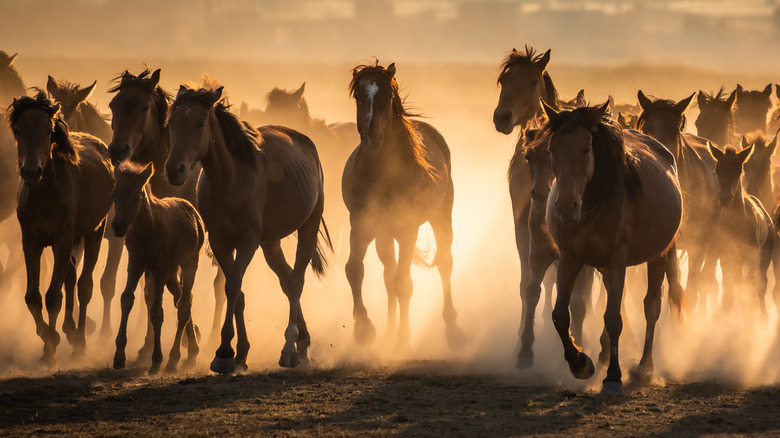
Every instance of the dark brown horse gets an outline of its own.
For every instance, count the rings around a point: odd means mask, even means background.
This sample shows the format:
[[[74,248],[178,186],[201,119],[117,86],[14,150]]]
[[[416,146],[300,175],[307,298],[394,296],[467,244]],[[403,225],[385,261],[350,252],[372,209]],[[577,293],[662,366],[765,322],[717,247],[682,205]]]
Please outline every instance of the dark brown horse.
[[[111,225],[116,236],[124,236],[129,255],[127,285],[122,295],[122,317],[116,341],[117,350],[114,359],[114,368],[119,369],[125,366],[125,348],[127,341],[127,320],[134,301],[135,290],[142,274],[153,278],[154,289],[152,295],[146,298],[150,305],[149,317],[154,327],[154,346],[150,374],[158,373],[162,360],[160,338],[163,315],[162,301],[164,285],[172,293],[177,310],[177,329],[166,370],[175,372],[180,356],[180,347],[183,331],[187,330],[188,344],[188,356],[186,367],[194,367],[199,349],[191,316],[192,290],[198,265],[199,253],[205,238],[204,227],[199,214],[189,201],[179,198],[167,198],[159,199],[150,191],[148,182],[155,171],[151,163],[144,167],[125,160],[115,170],[116,185],[112,194],[116,211]],[[180,268],[181,278],[177,275]]]
[[[19,172],[21,176],[18,198],[17,215],[21,226],[23,248],[27,270],[27,288],[25,300],[36,324],[36,330],[44,342],[43,363],[53,364],[55,351],[59,341],[56,324],[62,301],[62,287],[67,271],[75,268],[71,261],[71,254],[79,240],[84,242],[84,255],[82,272],[78,282],[79,315],[77,327],[72,320],[72,299],[68,299],[63,329],[74,348],[74,354],[83,354],[85,346],[85,328],[87,305],[92,295],[92,273],[96,263],[105,225],[106,215],[111,205],[111,192],[113,185],[112,167],[104,144],[98,138],[78,133],[70,134],[57,106],[42,93],[33,98],[23,97],[14,101],[8,117],[17,143]],[[54,264],[51,282],[45,296],[49,320],[48,325],[43,318],[43,305],[39,291],[40,257],[45,246],[51,246],[54,254]]]
[[[124,160],[129,160],[142,165],[153,163],[155,171],[150,180],[150,186],[153,194],[159,198],[172,197],[182,198],[197,206],[196,188],[200,170],[200,165],[193,166],[186,183],[180,186],[171,185],[164,173],[164,167],[170,148],[170,139],[168,129],[165,122],[172,96],[160,86],[160,69],[153,71],[146,69],[137,75],[126,71],[114,80],[115,84],[109,91],[115,94],[109,105],[113,115],[112,120],[113,136],[108,148],[113,162],[118,163]],[[215,309],[210,338],[212,342],[216,342],[225,303],[224,276],[220,270],[214,281]],[[141,350],[146,353],[151,348],[152,330],[150,325],[148,332],[147,341]],[[105,290],[115,291],[115,283]]]
[[[718,92],[711,95],[700,90],[697,97],[697,101],[700,112],[695,122],[698,136],[708,139],[718,145],[724,145],[731,144],[733,140],[734,130],[734,121],[733,108],[736,97],[736,90],[727,96],[722,86]]]
[[[654,327],[660,313],[661,289],[669,252],[674,250],[674,239],[682,219],[682,196],[676,177],[676,167],[673,155],[653,139],[634,131],[623,131],[605,115],[608,104],[559,112],[543,103],[546,112],[550,120],[544,128],[544,134],[550,136],[549,143],[553,172],[556,178],[547,203],[547,220],[550,234],[560,251],[557,299],[552,319],[564,346],[564,355],[575,378],[590,378],[594,373],[593,362],[574,343],[569,332],[569,304],[575,279],[584,265],[596,267],[602,271],[608,294],[607,308],[604,317],[609,340],[609,364],[601,392],[622,392],[622,385],[617,342],[622,330],[621,306],[626,266],[648,262],[648,289],[645,299],[646,335],[643,354],[636,377],[642,383],[647,382],[653,372],[652,352]],[[671,301],[680,309],[682,294],[674,293]]]
[[[231,113],[222,97],[223,88],[188,89],[182,85],[169,111],[168,119],[171,139],[171,151],[166,163],[166,174],[173,185],[184,185],[193,167],[201,163],[204,170],[198,185],[198,207],[208,231],[211,248],[226,276],[227,311],[221,333],[222,341],[211,364],[211,370],[220,373],[231,373],[235,368],[246,369],[246,360],[249,347],[244,317],[243,277],[258,247],[262,247],[267,262],[278,277],[290,304],[289,323],[285,332],[285,343],[279,363],[282,367],[293,367],[306,360],[310,339],[300,304],[306,269],[310,262],[315,273],[323,276],[325,265],[322,243],[317,240],[321,226],[328,246],[330,242],[322,217],[324,204],[323,175],[316,148],[309,138],[291,129],[277,126],[268,126],[255,130]],[[297,231],[298,243],[294,267],[289,266],[281,249],[281,239]],[[238,331],[236,358],[231,344],[234,334],[233,319]]]
[[[742,135],[755,131],[760,131],[766,134],[767,124],[767,118],[769,111],[772,107],[771,97],[772,91],[772,85],[770,82],[763,91],[755,90],[744,90],[742,86],[738,84],[736,90],[736,96],[735,121],[736,133]]]
[[[694,95],[682,100],[678,103],[671,100],[653,99],[649,98],[640,90],[637,95],[643,110],[637,122],[637,128],[662,143],[676,158],[680,185],[682,189],[686,214],[681,229],[678,241],[678,248],[688,251],[688,275],[686,287],[690,299],[688,303],[691,307],[695,307],[700,297],[704,299],[715,284],[715,263],[711,260],[717,260],[716,254],[705,263],[705,256],[709,256],[707,243],[711,240],[712,232],[717,220],[719,208],[713,201],[717,196],[717,182],[715,176],[715,162],[708,150],[706,139],[684,132],[686,121],[684,114]],[[701,311],[705,309],[706,299],[702,303]]]
[[[717,162],[716,171],[719,188],[719,205],[722,209],[719,217],[717,238],[714,243],[723,247],[718,251],[723,277],[723,308],[728,311],[732,306],[736,290],[744,287],[755,288],[755,294],[750,303],[760,309],[760,316],[766,320],[765,295],[767,291],[767,273],[774,249],[774,229],[772,219],[757,197],[750,195],[744,190],[742,182],[743,169],[756,144],[750,144],[739,152],[729,145],[724,151],[709,143],[709,149]]]
[[[406,349],[410,335],[408,313],[413,287],[410,270],[415,255],[419,225],[430,222],[436,240],[437,252],[435,261],[442,281],[444,298],[443,318],[449,347],[455,349],[464,345],[464,334],[457,324],[457,314],[451,297],[452,245],[452,211],[454,192],[452,183],[450,151],[441,134],[429,124],[412,119],[399,94],[394,62],[386,68],[377,64],[355,66],[349,89],[356,102],[358,131],[362,140],[348,160],[343,174],[342,185],[343,198],[350,215],[350,252],[345,271],[353,294],[354,337],[359,344],[371,343],[375,336],[375,329],[368,316],[362,297],[364,267],[363,262],[369,244],[376,239],[377,254],[384,267],[384,280],[388,295],[388,336],[393,334],[398,320],[397,346]],[[395,253],[395,241],[399,247],[398,260]],[[397,320],[396,303],[400,316]]]

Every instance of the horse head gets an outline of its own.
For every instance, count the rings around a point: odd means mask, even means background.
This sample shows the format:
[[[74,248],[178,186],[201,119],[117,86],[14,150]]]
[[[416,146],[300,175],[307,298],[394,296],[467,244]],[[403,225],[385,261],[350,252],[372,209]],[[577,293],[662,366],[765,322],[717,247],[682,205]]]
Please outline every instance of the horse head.
[[[547,99],[545,85],[546,68],[550,59],[550,50],[546,51],[542,56],[537,56],[532,48],[526,47],[526,52],[519,52],[514,48],[505,61],[498,79],[498,83],[501,89],[498,103],[494,111],[493,120],[496,130],[504,134],[510,134],[516,125],[523,127],[540,112],[539,102],[541,98]],[[557,102],[547,101],[549,105],[557,106]]]
[[[696,93],[678,102],[672,100],[660,99],[652,99],[647,97],[640,89],[637,95],[642,111],[637,120],[636,128],[659,141],[676,156],[678,151],[678,141],[680,134],[684,128],[686,120],[684,114]]]
[[[729,145],[723,151],[709,141],[708,147],[716,162],[715,170],[718,183],[719,199],[721,207],[728,207],[740,193],[742,186],[741,181],[745,162],[753,151],[753,145],[751,144],[739,151]],[[743,147],[747,142],[743,137]]]
[[[109,104],[112,114],[112,139],[108,147],[110,157],[114,164],[130,158],[138,149],[143,138],[150,136],[153,131],[163,126],[167,110],[167,94],[159,88],[160,74],[160,68],[151,73],[148,69],[136,76],[126,71],[118,78],[119,83],[109,91],[116,93]]]
[[[154,168],[152,163],[148,163],[145,167],[127,160],[115,167],[114,172],[116,182],[112,194],[115,210],[114,218],[111,224],[114,233],[117,237],[121,237],[125,236],[130,225],[134,222],[140,211],[143,201],[146,196],[145,187],[149,181],[154,172]]]
[[[375,154],[380,151],[385,138],[392,128],[394,118],[405,116],[402,100],[398,93],[398,85],[395,79],[396,68],[393,62],[386,68],[377,64],[373,66],[358,66],[353,71],[353,76],[350,86],[351,93],[356,102],[356,114],[357,128],[360,135],[360,146],[364,152]]]

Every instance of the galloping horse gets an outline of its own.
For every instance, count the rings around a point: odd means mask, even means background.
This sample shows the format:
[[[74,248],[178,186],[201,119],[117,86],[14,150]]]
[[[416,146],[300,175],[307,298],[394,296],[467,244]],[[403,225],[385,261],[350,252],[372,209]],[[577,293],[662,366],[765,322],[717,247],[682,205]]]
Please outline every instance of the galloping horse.
[[[697,97],[697,101],[700,112],[695,122],[698,136],[708,139],[718,145],[727,145],[732,143],[734,132],[734,121],[733,108],[736,97],[736,89],[727,98],[722,86],[717,93],[710,95],[700,90]]]
[[[743,169],[756,144],[748,144],[746,148],[739,151],[729,146],[724,151],[709,143],[709,149],[717,163],[716,170],[719,187],[719,204],[722,208],[718,223],[718,236],[714,244],[724,246],[719,252],[723,275],[723,309],[730,310],[733,302],[735,289],[746,286],[757,288],[753,303],[758,304],[761,317],[766,318],[765,295],[767,291],[767,273],[774,249],[774,229],[772,219],[757,197],[747,194],[742,185]],[[747,144],[743,137],[743,145]]]
[[[569,303],[575,278],[584,265],[596,267],[604,274],[608,297],[604,320],[609,339],[609,364],[601,392],[622,392],[622,386],[618,352],[618,342],[622,327],[621,308],[626,266],[648,262],[648,289],[645,299],[646,335],[643,354],[636,377],[641,382],[647,382],[653,373],[652,350],[655,324],[660,313],[661,289],[669,252],[674,250],[674,239],[682,219],[682,196],[677,180],[674,156],[652,138],[633,131],[623,131],[606,115],[608,104],[559,112],[542,102],[550,121],[545,125],[543,135],[548,135],[553,172],[556,178],[547,202],[547,221],[550,233],[560,252],[557,299],[553,313],[553,322],[564,346],[564,355],[574,376],[582,379],[591,377],[595,371],[591,359],[574,344],[569,332]],[[671,300],[681,313],[682,294],[673,294]]]
[[[772,85],[770,82],[763,91],[755,90],[745,91],[741,85],[737,84],[736,93],[735,124],[737,134],[744,135],[754,131],[760,131],[766,134],[767,124],[767,116],[772,106],[771,97],[772,89]]]
[[[318,239],[318,231],[322,227],[325,243],[331,245],[322,216],[324,204],[323,175],[316,148],[309,138],[291,129],[278,126],[267,126],[255,130],[231,113],[222,97],[223,87],[192,89],[181,86],[168,114],[171,148],[165,167],[169,181],[175,185],[185,184],[193,167],[201,162],[203,170],[198,186],[198,207],[209,234],[211,248],[226,277],[227,310],[221,333],[221,344],[210,367],[215,372],[228,373],[237,368],[246,370],[246,360],[249,347],[244,318],[244,293],[241,288],[244,275],[258,247],[262,247],[267,263],[279,278],[281,286],[290,303],[289,323],[285,331],[285,343],[279,363],[282,367],[294,367],[302,361],[308,361],[307,352],[310,340],[300,303],[305,271],[310,262],[315,273],[323,276],[325,267],[322,243]],[[294,268],[289,267],[281,248],[281,239],[296,232],[299,237]],[[234,317],[238,333],[236,357],[231,344],[234,333]]]
[[[682,132],[685,127],[686,120],[684,113],[693,98],[693,94],[677,103],[671,100],[650,99],[639,89],[638,98],[643,111],[637,122],[637,129],[661,142],[675,157],[686,213],[681,229],[677,245],[688,252],[688,277],[686,285],[688,296],[693,298],[687,302],[693,309],[696,305],[700,294],[704,298],[715,281],[715,263],[710,260],[717,260],[717,254],[709,252],[707,243],[711,240],[712,232],[717,221],[719,208],[713,201],[717,196],[717,182],[715,176],[715,162],[707,148],[707,140],[691,134]],[[706,299],[703,300],[701,310],[705,309]],[[709,283],[701,284],[701,276]]]
[[[399,347],[406,348],[410,334],[408,314],[413,287],[410,270],[415,254],[419,225],[430,222],[436,240],[437,252],[435,261],[442,281],[444,298],[443,318],[445,322],[447,342],[451,349],[461,348],[465,338],[457,323],[457,313],[452,301],[450,280],[452,268],[452,211],[454,192],[452,183],[450,151],[441,134],[429,124],[412,119],[399,94],[395,63],[385,68],[377,64],[355,66],[349,88],[356,102],[358,130],[361,138],[360,144],[352,153],[343,172],[342,187],[343,198],[350,215],[350,252],[345,272],[353,294],[354,336],[359,345],[373,342],[375,329],[368,316],[362,297],[364,269],[363,261],[369,244],[376,239],[377,254],[384,267],[384,280],[388,295],[388,336],[396,329],[396,303],[400,309],[397,342]],[[399,247],[398,260],[395,254],[395,241]]]
[[[78,133],[70,134],[57,106],[40,91],[34,98],[25,97],[15,100],[8,115],[18,149],[18,162],[21,179],[19,188],[17,214],[22,232],[22,241],[27,273],[27,287],[25,301],[35,320],[37,332],[44,342],[43,363],[53,364],[55,351],[60,339],[55,327],[62,302],[62,286],[69,269],[75,270],[70,257],[77,243],[83,240],[84,256],[82,272],[78,282],[79,315],[77,327],[72,320],[73,297],[68,297],[63,328],[77,355],[83,354],[85,346],[85,327],[87,306],[92,294],[92,273],[96,263],[105,225],[106,215],[111,205],[111,192],[114,181],[106,147],[100,140],[89,135]],[[45,246],[53,246],[54,264],[51,282],[45,296],[49,320],[48,324],[44,321],[42,299],[39,291],[40,257]]]
[[[125,236],[129,259],[127,284],[122,296],[122,318],[116,341],[114,368],[119,369],[124,367],[127,338],[127,320],[133,304],[135,291],[140,277],[145,273],[153,279],[154,289],[146,301],[150,303],[149,316],[154,328],[154,346],[150,374],[158,373],[162,359],[160,337],[163,317],[162,298],[165,285],[173,296],[177,311],[177,328],[166,371],[175,371],[180,357],[180,347],[183,331],[187,330],[188,344],[188,356],[186,367],[193,367],[199,350],[191,316],[192,290],[198,265],[200,251],[205,238],[204,226],[196,209],[186,200],[179,198],[168,198],[158,199],[147,187],[154,170],[151,163],[144,167],[125,160],[115,170],[116,184],[113,195],[116,212],[111,225],[116,236]],[[181,269],[181,279],[177,272]]]

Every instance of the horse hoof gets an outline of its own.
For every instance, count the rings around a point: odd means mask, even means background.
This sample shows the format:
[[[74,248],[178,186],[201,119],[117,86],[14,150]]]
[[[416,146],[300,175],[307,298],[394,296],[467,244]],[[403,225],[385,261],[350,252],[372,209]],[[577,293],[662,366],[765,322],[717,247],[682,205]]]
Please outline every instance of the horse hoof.
[[[196,365],[196,358],[188,358],[184,363],[183,368],[184,370],[189,371],[195,369]]]
[[[113,369],[118,370],[124,369],[125,367],[125,360],[120,360],[114,359],[113,364]]]
[[[160,373],[160,368],[161,368],[159,363],[155,364],[152,364],[152,365],[149,370],[148,374],[151,375],[156,375]]]
[[[215,356],[210,365],[210,370],[216,373],[221,374],[228,374],[233,372],[236,368],[235,360],[234,357],[226,358],[222,358]]]
[[[619,381],[604,381],[601,391],[601,394],[623,394],[623,384]]]
[[[248,366],[244,363],[236,363],[234,372],[238,374],[242,374],[247,372],[248,370]]]
[[[369,344],[373,342],[376,336],[376,331],[374,326],[368,318],[363,319],[359,319],[355,321],[354,332],[354,338],[358,345],[364,346]]]
[[[589,378],[593,376],[595,372],[595,368],[593,363],[591,359],[584,353],[580,352],[577,358],[574,363],[570,363],[570,369],[572,373],[575,378],[584,380]]]
[[[168,374],[175,374],[178,370],[178,363],[173,363],[169,362],[166,366],[165,369],[165,373]]]
[[[300,364],[300,361],[297,352],[291,353],[286,352],[282,351],[281,356],[279,362],[279,366],[286,368],[293,368]]]
[[[46,367],[46,368],[50,369],[54,367],[56,362],[53,355],[45,354],[40,358],[40,363]]]
[[[518,370],[525,370],[529,369],[533,367],[533,357],[524,357],[518,356],[515,366]]]
[[[452,328],[448,328],[446,336],[449,349],[455,351],[462,349],[466,343],[466,337],[464,333],[461,328],[456,326]]]
[[[651,382],[653,374],[653,370],[642,366],[638,366],[631,370],[631,382],[639,386],[649,386]]]

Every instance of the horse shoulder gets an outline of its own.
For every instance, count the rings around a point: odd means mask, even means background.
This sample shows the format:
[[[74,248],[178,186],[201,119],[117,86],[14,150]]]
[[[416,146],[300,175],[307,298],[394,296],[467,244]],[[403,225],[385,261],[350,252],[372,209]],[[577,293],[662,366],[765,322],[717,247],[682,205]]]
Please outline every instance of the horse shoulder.
[[[429,123],[417,120],[413,120],[413,128],[421,135],[423,145],[429,154],[438,151],[441,155],[447,168],[451,168],[451,153],[446,141],[439,131]]]

